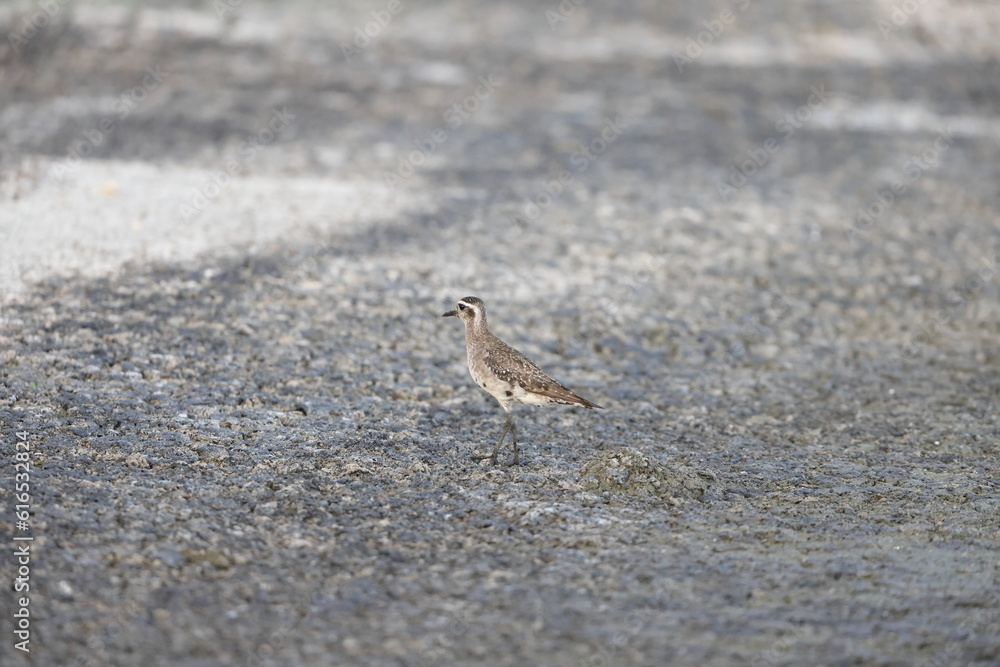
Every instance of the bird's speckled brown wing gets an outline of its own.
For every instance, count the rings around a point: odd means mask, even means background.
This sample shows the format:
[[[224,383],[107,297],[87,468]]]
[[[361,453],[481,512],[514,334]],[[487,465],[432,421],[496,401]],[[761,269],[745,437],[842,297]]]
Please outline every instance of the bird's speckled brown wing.
[[[484,355],[484,361],[488,368],[500,379],[513,385],[517,385],[530,392],[551,398],[555,402],[572,405],[578,405],[589,408],[599,408],[602,407],[577,395],[547,375],[524,355],[496,338],[496,344]]]

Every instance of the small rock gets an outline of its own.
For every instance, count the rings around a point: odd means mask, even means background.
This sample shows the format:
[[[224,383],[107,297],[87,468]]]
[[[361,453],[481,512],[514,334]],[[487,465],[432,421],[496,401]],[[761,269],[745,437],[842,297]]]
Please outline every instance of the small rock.
[[[136,467],[149,468],[150,464],[146,456],[141,453],[135,452],[126,456],[125,462],[127,465]]]

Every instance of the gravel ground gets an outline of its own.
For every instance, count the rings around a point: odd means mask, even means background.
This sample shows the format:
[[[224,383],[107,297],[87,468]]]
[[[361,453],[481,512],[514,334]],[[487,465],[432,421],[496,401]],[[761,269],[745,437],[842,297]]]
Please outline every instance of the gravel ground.
[[[17,578],[16,548],[30,544],[30,655],[14,648],[19,592],[2,595],[0,661],[5,665],[1000,665],[1000,417],[1000,46],[997,2],[929,2],[908,13],[890,3],[630,2],[613,7],[532,2],[346,3],[333,9],[311,3],[85,3],[62,7],[31,37],[22,28],[41,5],[10,5],[0,15],[9,37],[0,46],[0,212],[3,307],[0,328],[4,576]],[[470,293],[486,300],[494,331],[604,410],[517,407],[523,464],[499,468],[469,460],[496,440],[504,414],[467,376],[461,325],[439,315]],[[17,443],[31,450],[29,530],[15,525]]]

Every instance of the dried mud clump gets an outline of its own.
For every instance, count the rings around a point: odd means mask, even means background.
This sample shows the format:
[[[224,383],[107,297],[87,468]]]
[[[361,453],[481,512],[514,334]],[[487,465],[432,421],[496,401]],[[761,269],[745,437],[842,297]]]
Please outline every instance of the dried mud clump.
[[[686,501],[700,498],[717,479],[713,471],[697,470],[684,466],[669,467],[633,448],[627,447],[599,453],[584,466],[581,476],[585,490],[598,493],[621,493],[632,496],[656,497],[675,505]]]

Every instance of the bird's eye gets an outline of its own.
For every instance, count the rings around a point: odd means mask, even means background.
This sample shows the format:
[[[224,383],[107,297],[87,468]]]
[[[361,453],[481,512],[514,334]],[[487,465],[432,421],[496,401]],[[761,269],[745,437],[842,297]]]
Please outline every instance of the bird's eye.
[[[468,307],[464,304],[460,303],[458,306],[458,309],[462,311],[466,310],[467,308]]]

